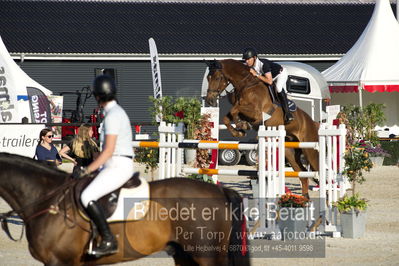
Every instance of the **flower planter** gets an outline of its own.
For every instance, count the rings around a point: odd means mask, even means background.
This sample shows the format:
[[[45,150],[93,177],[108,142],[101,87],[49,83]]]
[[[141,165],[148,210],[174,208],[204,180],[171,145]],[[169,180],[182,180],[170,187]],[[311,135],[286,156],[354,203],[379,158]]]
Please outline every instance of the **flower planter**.
[[[281,232],[282,240],[287,240],[304,239],[307,231],[307,227],[308,221],[306,220],[307,214],[306,216],[307,208],[291,208],[285,207],[280,209],[279,214],[279,222],[278,222]]]
[[[370,157],[370,159],[374,166],[381,166],[383,165],[384,157]]]
[[[196,149],[185,149],[184,152],[185,159],[185,163],[189,165],[193,165],[196,159]]]
[[[342,234],[344,238],[359,238],[363,237],[365,232],[366,226],[366,213],[365,211],[357,212],[353,210],[350,212],[342,213],[340,214],[341,220]]]

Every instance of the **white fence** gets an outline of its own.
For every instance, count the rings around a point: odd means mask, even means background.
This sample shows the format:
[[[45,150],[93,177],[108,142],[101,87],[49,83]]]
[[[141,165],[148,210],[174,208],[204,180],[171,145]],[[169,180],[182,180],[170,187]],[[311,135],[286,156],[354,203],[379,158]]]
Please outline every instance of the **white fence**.
[[[320,215],[323,219],[321,229],[324,233],[340,231],[337,225],[337,210],[333,207],[333,203],[343,196],[350,185],[343,174],[345,163],[343,159],[345,148],[345,142],[346,130],[343,124],[338,127],[321,124],[319,131],[319,142],[285,142],[286,131],[283,125],[276,128],[267,128],[260,126],[258,133],[258,143],[248,143],[229,141],[212,141],[184,140],[183,125],[166,125],[163,121],[159,127],[160,142],[134,141],[133,148],[146,147],[159,148],[159,179],[183,176],[194,173],[202,174],[258,176],[259,188],[259,199],[276,199],[285,193],[285,177],[318,177],[320,182],[319,196],[320,210]],[[183,158],[183,152],[184,148],[221,149],[258,150],[259,162],[257,170],[230,170],[190,168],[184,167]],[[319,151],[319,172],[294,172],[285,170],[285,148],[304,148],[315,149]],[[260,219],[260,229],[275,227],[273,222],[266,223],[266,219]],[[267,208],[260,208],[261,214],[267,216]],[[262,201],[260,206],[267,206]]]

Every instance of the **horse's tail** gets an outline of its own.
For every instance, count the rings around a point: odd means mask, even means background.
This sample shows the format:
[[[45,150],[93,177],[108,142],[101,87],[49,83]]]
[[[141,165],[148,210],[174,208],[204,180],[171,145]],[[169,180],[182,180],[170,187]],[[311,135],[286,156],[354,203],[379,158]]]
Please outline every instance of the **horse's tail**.
[[[250,259],[248,247],[248,240],[245,217],[243,211],[244,210],[241,196],[235,191],[231,189],[224,188],[224,193],[226,197],[231,205],[233,211],[231,216],[233,220],[232,223],[232,227],[230,237],[228,253],[229,265],[237,265],[241,266],[250,265]]]

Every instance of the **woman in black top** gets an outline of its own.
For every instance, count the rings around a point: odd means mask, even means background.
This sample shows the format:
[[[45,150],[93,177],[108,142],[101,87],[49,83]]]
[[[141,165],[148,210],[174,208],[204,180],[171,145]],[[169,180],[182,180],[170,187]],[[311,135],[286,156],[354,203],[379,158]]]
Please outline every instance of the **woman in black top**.
[[[83,124],[78,128],[78,133],[72,141],[61,149],[60,154],[61,156],[71,160],[75,165],[76,168],[81,166],[85,167],[89,165],[96,157],[99,152],[99,149],[96,143],[92,138],[93,134],[93,131],[91,126],[87,124]],[[71,156],[70,158],[67,153]]]

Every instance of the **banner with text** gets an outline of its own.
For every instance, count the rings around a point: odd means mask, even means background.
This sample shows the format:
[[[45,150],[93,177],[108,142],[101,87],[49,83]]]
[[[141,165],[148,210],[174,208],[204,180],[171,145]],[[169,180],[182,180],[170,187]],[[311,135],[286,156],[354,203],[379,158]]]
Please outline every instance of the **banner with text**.
[[[27,125],[23,124],[19,125],[12,125],[0,124],[0,152],[4,152],[22,155],[32,158],[34,156],[36,147],[39,139],[39,135],[41,130],[45,127],[43,124],[33,125]]]

